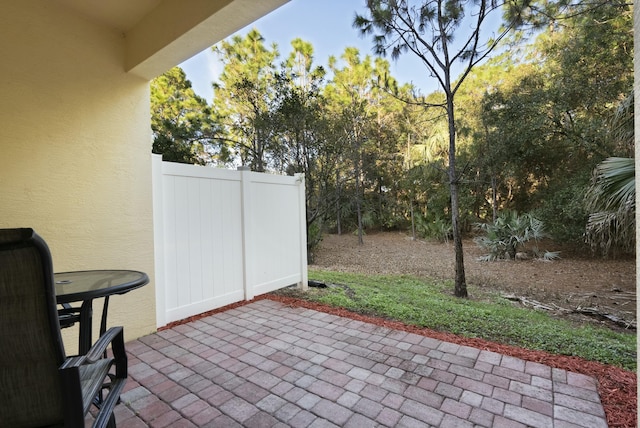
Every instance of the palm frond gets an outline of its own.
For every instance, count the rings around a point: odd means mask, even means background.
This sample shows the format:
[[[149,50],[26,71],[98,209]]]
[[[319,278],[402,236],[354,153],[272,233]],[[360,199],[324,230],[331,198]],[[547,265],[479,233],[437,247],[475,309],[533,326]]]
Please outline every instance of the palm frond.
[[[587,224],[585,238],[594,250],[598,249],[603,255],[607,255],[613,247],[619,247],[625,251],[632,252],[635,245],[635,160],[631,158],[623,158],[613,157],[607,159],[596,167],[593,183],[587,191],[585,197],[586,209],[591,212]]]
[[[589,211],[618,211],[622,208],[627,209],[631,208],[635,209],[635,160],[632,158],[611,157],[606,159],[597,166],[595,171],[593,184],[588,190],[586,194],[586,206]]]
[[[619,150],[633,157],[635,139],[634,128],[634,91],[633,90],[621,101],[614,114],[611,121],[612,137],[617,143]]]

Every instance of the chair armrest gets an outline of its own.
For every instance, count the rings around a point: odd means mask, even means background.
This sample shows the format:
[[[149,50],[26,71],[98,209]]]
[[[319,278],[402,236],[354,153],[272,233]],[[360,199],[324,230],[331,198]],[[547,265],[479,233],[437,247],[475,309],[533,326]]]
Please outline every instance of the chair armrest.
[[[116,351],[117,345],[114,341],[123,343],[123,327],[111,327],[95,342],[85,356],[88,362],[92,363],[102,358],[109,344],[114,342],[113,347],[114,356],[117,360]]]
[[[117,327],[112,327],[105,332],[92,346],[86,355],[70,357],[66,359],[60,368],[63,369],[80,366],[87,363],[94,363],[102,358],[109,344],[112,344],[112,349],[116,363],[124,357],[125,364],[126,366],[126,355],[124,348],[123,327],[119,326]]]
[[[65,426],[84,427],[84,416],[92,404],[98,400],[100,410],[95,420],[94,427],[104,428],[109,425],[114,406],[116,405],[127,378],[127,358],[124,346],[123,327],[112,327],[99,338],[86,355],[75,356],[67,358],[61,366],[60,371],[63,389],[68,395],[65,408]],[[113,357],[106,357],[106,350],[110,343],[113,353]],[[115,375],[109,371],[115,366]],[[105,390],[108,390],[108,394],[103,396]]]

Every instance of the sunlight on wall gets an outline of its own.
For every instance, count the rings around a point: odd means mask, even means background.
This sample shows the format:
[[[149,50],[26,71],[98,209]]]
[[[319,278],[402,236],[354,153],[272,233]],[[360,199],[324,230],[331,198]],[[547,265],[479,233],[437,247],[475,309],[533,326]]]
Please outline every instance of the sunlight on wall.
[[[153,277],[153,244],[150,157],[151,147],[148,82],[124,72],[122,62],[124,41],[121,35],[59,9],[52,2],[8,2],[0,18],[4,34],[2,41],[3,64],[0,91],[3,95],[0,109],[3,125],[0,129],[2,152],[0,159],[0,192],[3,202],[0,206],[0,227],[33,227],[50,245],[56,271],[110,268],[143,270]],[[128,295],[112,299],[110,310],[110,325],[124,325],[128,339],[155,330],[154,286],[151,284]]]

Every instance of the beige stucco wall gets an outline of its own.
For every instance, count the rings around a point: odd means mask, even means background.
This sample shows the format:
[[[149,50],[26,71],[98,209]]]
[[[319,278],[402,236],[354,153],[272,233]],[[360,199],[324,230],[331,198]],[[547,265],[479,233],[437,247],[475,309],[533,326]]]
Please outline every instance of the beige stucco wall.
[[[0,227],[33,227],[48,243],[52,251],[55,271],[109,268],[143,270],[152,278],[152,283],[127,295],[112,297],[109,313],[110,325],[124,325],[127,338],[134,338],[155,330],[155,316],[151,173],[151,141],[149,111],[149,82],[124,70],[124,37],[116,31],[92,22],[47,0],[22,0],[2,2],[0,55]],[[75,349],[74,332],[66,332],[66,342],[71,352]]]

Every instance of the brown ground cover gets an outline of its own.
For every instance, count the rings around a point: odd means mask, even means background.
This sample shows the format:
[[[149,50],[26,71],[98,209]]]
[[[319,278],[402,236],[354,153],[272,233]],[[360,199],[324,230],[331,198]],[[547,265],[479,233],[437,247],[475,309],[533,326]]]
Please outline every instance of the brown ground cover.
[[[636,282],[635,259],[631,258],[607,260],[577,254],[566,250],[560,252],[561,259],[548,262],[534,259],[486,262],[477,260],[485,252],[471,240],[464,240],[465,270],[471,298],[474,298],[474,287],[497,291],[502,294],[522,298],[526,302],[535,301],[553,309],[553,314],[581,322],[600,323],[615,328],[621,328],[608,319],[597,316],[595,312],[606,314],[634,325],[636,320]],[[454,251],[452,243],[442,243],[435,241],[413,240],[407,234],[396,232],[380,232],[364,235],[364,245],[359,245],[356,236],[349,234],[340,235],[330,234],[325,235],[314,256],[312,268],[351,272],[390,274],[407,274],[452,280],[454,276]],[[558,251],[552,242],[539,245],[541,250]],[[574,311],[588,312],[593,309],[595,314],[585,315]]]

